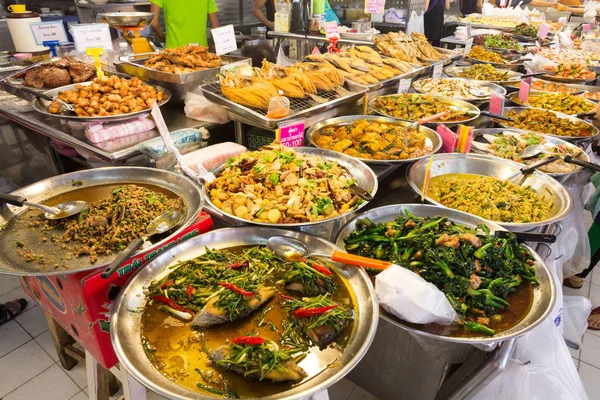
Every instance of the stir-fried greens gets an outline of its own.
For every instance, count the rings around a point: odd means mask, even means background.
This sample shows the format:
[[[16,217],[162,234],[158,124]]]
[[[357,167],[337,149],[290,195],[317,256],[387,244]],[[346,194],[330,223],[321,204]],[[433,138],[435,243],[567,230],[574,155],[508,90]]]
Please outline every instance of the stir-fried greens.
[[[515,237],[499,238],[491,235],[488,228],[483,225],[471,229],[448,220],[446,217],[418,217],[405,210],[405,215],[400,215],[392,222],[375,224],[367,218],[358,221],[356,230],[345,239],[345,248],[350,253],[393,262],[416,273],[445,293],[450,303],[457,313],[464,328],[470,331],[490,335],[497,333],[494,327],[511,328],[502,324],[502,320],[510,310],[510,305],[505,299],[513,292],[521,289],[524,282],[537,283],[535,275],[534,258],[529,251],[517,243]]]
[[[473,44],[478,46],[482,46],[492,48],[514,50],[523,50],[523,48],[511,35],[505,34],[484,34],[475,36]]]
[[[492,65],[488,64],[476,64],[472,66],[467,68],[466,68],[459,72],[457,76],[463,78],[478,80],[491,81],[504,81],[510,78],[508,70],[496,69]]]
[[[437,122],[446,122],[463,121],[469,119],[468,112],[469,110],[462,107],[451,108],[450,99],[443,101],[436,99],[429,95],[413,94],[405,94],[393,96],[382,96],[375,99],[372,104],[374,110],[385,115],[401,119],[414,121],[448,111],[450,112],[435,121]]]
[[[587,100],[582,97],[566,93],[542,93],[538,94],[529,94],[527,101],[524,105],[539,108],[546,109],[567,114],[577,114],[591,112],[596,108],[596,104]],[[520,99],[516,98],[512,101],[514,101],[521,105]]]

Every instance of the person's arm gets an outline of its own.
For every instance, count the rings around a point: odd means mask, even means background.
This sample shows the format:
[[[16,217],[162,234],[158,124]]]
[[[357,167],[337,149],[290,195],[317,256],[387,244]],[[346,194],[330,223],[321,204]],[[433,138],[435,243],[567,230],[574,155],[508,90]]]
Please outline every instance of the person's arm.
[[[476,8],[475,6],[476,10],[475,9],[476,13],[481,13],[482,11],[482,6],[483,0],[477,0],[476,3]]]
[[[158,5],[152,2],[151,7],[151,11],[154,15],[153,19],[150,25],[153,29],[155,33],[162,42],[165,42],[165,37],[164,33],[160,24],[160,17],[161,7]]]
[[[424,5],[424,11],[427,11],[429,9],[429,5],[430,1],[429,0],[425,0]]]
[[[207,10],[208,14],[208,18],[210,22],[211,26],[211,28],[216,28],[220,26],[220,25],[217,13],[219,11],[217,6],[216,5],[215,0],[208,0],[208,8]]]
[[[447,12],[450,8],[450,0],[445,0],[445,4],[444,8]]]
[[[528,5],[526,6],[539,7],[545,7],[556,8],[556,3],[548,2],[540,0],[532,0],[530,3],[526,4],[524,2],[523,6]]]
[[[265,16],[262,11],[262,9],[265,5],[267,0],[255,0],[253,5],[252,12],[257,19],[265,25],[268,29],[273,30],[274,28],[274,22],[268,20]]]

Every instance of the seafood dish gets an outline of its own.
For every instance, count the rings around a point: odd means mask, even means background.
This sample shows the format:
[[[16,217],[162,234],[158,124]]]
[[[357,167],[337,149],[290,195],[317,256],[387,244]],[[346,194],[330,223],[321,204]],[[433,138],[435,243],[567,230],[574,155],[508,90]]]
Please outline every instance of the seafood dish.
[[[92,65],[65,57],[59,60],[47,63],[31,69],[22,74],[15,76],[18,78],[23,78],[25,86],[31,87],[39,89],[45,88],[50,89],[91,80],[96,76],[96,68]]]
[[[379,35],[372,38],[373,42],[381,53],[392,58],[418,65],[427,65],[441,61],[445,58],[434,48],[428,43],[426,37],[422,34],[414,31],[409,38],[403,31],[399,32],[391,32],[384,35]]]
[[[464,69],[456,75],[457,77],[476,80],[491,81],[505,81],[510,79],[511,77],[508,70],[498,69],[495,68],[489,64],[476,64]]]
[[[295,68],[281,66],[271,63],[266,60],[263,60],[262,67],[256,70],[259,77],[264,79],[273,85],[277,90],[282,92],[284,96],[292,98],[305,98],[309,94],[316,94],[317,90],[315,86],[307,75]]]
[[[278,91],[274,85],[262,78],[255,76],[248,76],[227,72],[223,75],[219,75],[219,81],[221,90],[224,96],[236,103],[253,108],[264,109],[268,109],[271,98],[279,95]]]
[[[276,143],[251,152],[245,152],[228,160],[225,167],[207,187],[212,203],[222,211],[246,220],[264,223],[298,223],[319,221],[337,217],[351,211],[364,202],[358,196],[353,194],[354,177],[339,162],[326,160],[321,157],[297,153],[292,149]]]
[[[511,35],[503,34],[484,34],[480,35],[474,36],[473,45],[486,47],[490,48],[521,51],[523,48]]]
[[[348,124],[327,126],[315,132],[312,139],[318,147],[343,153],[355,157],[377,160],[399,160],[419,157],[433,153],[433,143],[425,134],[414,128],[408,129],[396,124],[371,121],[363,119]]]
[[[155,102],[161,102],[165,97],[163,92],[135,77],[129,79],[105,75],[100,78],[95,78],[89,85],[78,85],[74,88],[59,92],[57,97],[66,103],[73,105],[75,114],[80,117],[100,117],[127,114],[150,109]],[[62,114],[62,104],[54,100],[47,109],[52,114]]]
[[[453,222],[444,216],[418,217],[405,210],[403,215],[398,215],[392,222],[376,223],[367,218],[358,220],[354,231],[344,239],[345,249],[349,253],[392,262],[417,274],[443,292],[458,315],[457,322],[446,326],[434,324],[418,325],[419,329],[432,333],[455,337],[471,337],[492,336],[515,326],[530,311],[533,296],[532,285],[537,285],[534,256],[511,235],[506,238],[499,238],[491,234],[486,225],[480,225],[473,229]],[[366,270],[373,274],[380,271]]]
[[[514,122],[506,121],[502,122],[503,125],[514,128],[549,134],[556,136],[579,137],[587,137],[592,135],[592,131],[588,125],[582,121],[574,121],[564,117],[559,116],[552,111],[528,108],[520,112],[511,109],[505,116],[514,119]]]
[[[188,45],[179,47],[167,49],[162,51],[158,54],[153,56],[144,63],[145,66],[163,72],[178,74],[184,74],[214,68],[220,67],[222,63],[222,59],[218,55],[210,53],[207,47],[196,45]]]
[[[78,215],[56,220],[47,220],[39,209],[28,211],[23,216],[31,228],[39,232],[39,240],[43,242],[52,241],[61,252],[64,258],[88,256],[91,263],[95,263],[100,255],[110,255],[122,251],[132,241],[145,235],[147,225],[166,211],[175,210],[183,212],[185,206],[180,198],[158,190],[158,188],[150,188],[133,184],[114,187],[106,196],[92,202]],[[24,238],[16,240],[16,251],[26,262],[40,264],[55,263],[55,268],[59,266],[60,260],[53,260],[43,254],[37,254],[38,243],[29,241]],[[104,188],[101,186],[85,190],[105,192]],[[73,185],[79,185],[76,180]]]
[[[551,66],[547,66],[543,68],[548,71],[555,73],[552,75],[553,77],[577,80],[585,80],[592,79],[596,78],[596,73],[588,69],[585,65],[577,63],[559,63],[557,67]]]
[[[472,118],[470,109],[458,107],[453,107],[448,102],[444,102],[429,95],[411,94],[401,94],[399,95],[381,96],[375,99],[371,104],[373,110],[383,115],[405,120],[417,120],[433,116],[449,110],[448,114],[436,119],[435,122],[450,122],[465,121]]]
[[[310,353],[314,356],[324,351],[339,353],[343,352],[355,324],[355,312],[353,300],[344,280],[328,261],[316,258],[292,260],[279,260],[267,247],[256,246],[218,250],[206,248],[204,254],[172,266],[169,274],[152,282],[146,290],[147,301],[141,320],[142,342],[149,360],[165,377],[179,384],[197,391],[201,394],[229,398],[264,397],[291,388],[292,384],[302,382],[309,374],[298,364]]]
[[[507,64],[507,61],[502,58],[501,56],[494,52],[487,50],[481,46],[473,46],[471,50],[468,55],[468,58],[474,59],[476,60],[490,62],[500,64]]]
[[[495,135],[484,134],[483,137],[488,143],[484,143],[476,141],[473,142],[473,148],[494,156],[518,162],[527,165],[533,164],[545,158],[555,155],[561,158],[537,169],[540,171],[552,174],[558,174],[571,173],[581,169],[578,165],[567,163],[562,159],[566,156],[569,155],[577,159],[583,152],[580,148],[565,142],[554,145],[549,143],[543,135],[531,132],[519,133],[508,131]],[[521,153],[530,146],[542,146],[541,153],[533,157],[525,159],[521,157]]]
[[[600,55],[594,52],[590,51],[579,50],[564,48],[558,50],[550,48],[543,48],[536,54],[538,55],[552,61],[556,62],[582,64],[586,65],[594,61],[600,61]]]
[[[587,113],[591,112],[596,108],[596,104],[579,96],[566,93],[530,93],[525,104],[516,96],[512,95],[511,100],[516,103],[522,105],[550,110],[569,115]]]
[[[447,174],[436,176],[431,178],[426,192],[429,197],[447,207],[470,213],[495,222],[518,223],[527,223],[547,220],[551,215],[552,203],[547,200],[545,196],[529,186],[521,186],[514,182],[498,179],[494,177],[471,174]]]
[[[483,85],[479,83],[463,79],[441,78],[427,78],[414,82],[413,85],[414,89],[421,93],[426,93],[434,95],[440,95],[458,99],[489,98],[492,91],[491,87]]]

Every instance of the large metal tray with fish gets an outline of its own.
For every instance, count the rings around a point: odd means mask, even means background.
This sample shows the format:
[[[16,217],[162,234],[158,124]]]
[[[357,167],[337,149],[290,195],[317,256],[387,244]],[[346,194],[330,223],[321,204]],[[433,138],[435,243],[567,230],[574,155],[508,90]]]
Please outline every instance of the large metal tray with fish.
[[[220,71],[221,67],[226,65],[230,67],[240,64],[247,64],[251,66],[251,59],[246,57],[226,55],[221,56],[221,66],[217,68],[213,68],[182,74],[171,73],[157,70],[144,65],[146,61],[160,52],[150,53],[131,55],[124,58],[123,62],[115,63],[115,68],[119,71],[137,77],[146,82],[158,85],[171,91],[173,101],[179,103],[183,103],[187,93],[197,88],[205,81],[214,79]]]
[[[521,336],[537,326],[548,316],[555,302],[556,290],[553,278],[548,268],[538,254],[534,252],[531,248],[527,247],[535,258],[536,277],[539,283],[533,290],[533,300],[530,310],[523,319],[511,328],[489,337],[455,337],[436,334],[424,331],[419,325],[406,323],[395,316],[384,311],[380,311],[380,317],[400,328],[415,334],[437,340],[454,343],[477,344],[488,344],[503,341]],[[357,221],[368,217],[373,223],[382,223],[394,221],[397,216],[403,214],[407,211],[418,217],[431,217],[444,216],[454,222],[473,228],[479,225],[487,226],[492,233],[506,230],[498,224],[460,211],[428,205],[414,204],[392,205],[376,208],[357,216],[340,230],[335,241],[336,245],[341,248],[345,247],[344,239],[357,229]]]
[[[442,61],[444,62],[444,66],[447,66],[460,59],[464,56],[462,51],[452,50],[444,48],[433,46],[434,49],[444,56],[443,60]]]
[[[379,123],[392,124],[404,128],[412,124],[406,121],[402,121],[392,118],[377,116],[353,115],[355,116],[347,116],[332,118],[318,123],[314,125],[307,131],[306,136],[310,144],[318,148],[322,148],[315,143],[315,136],[321,129],[349,125],[357,121],[365,120],[371,123]],[[417,157],[397,160],[382,160],[353,157],[367,164],[379,165],[400,164],[410,163],[429,156],[437,152],[442,147],[442,142],[441,138],[437,132],[425,126],[418,127],[420,133],[426,136],[427,145],[432,149],[429,153],[425,155]]]
[[[32,100],[32,108],[36,111],[48,117],[75,122],[102,122],[106,123],[122,121],[145,116],[151,114],[152,108],[125,114],[90,117],[81,117],[75,114],[54,114],[48,111],[48,107],[50,106],[50,102],[37,97]],[[80,86],[89,86],[94,82],[83,82],[81,83],[68,85],[46,91],[45,93],[47,96],[56,97],[62,92],[75,89]],[[157,85],[149,85],[154,87],[157,92],[163,92],[163,100],[159,102],[159,106],[162,106],[170,100],[172,92]]]
[[[221,250],[238,248],[242,246],[265,246],[269,238],[275,236],[285,236],[302,241],[313,252],[328,254],[339,249],[331,243],[319,238],[299,232],[262,227],[220,229],[189,240],[165,252],[150,262],[131,279],[116,300],[111,319],[111,339],[119,360],[128,373],[147,388],[171,399],[186,400],[211,400],[219,397],[204,391],[193,390],[174,382],[163,375],[148,358],[147,350],[142,340],[142,312],[148,300],[146,288],[154,281],[162,278],[170,272],[169,268],[177,262],[194,258],[204,254],[207,248]],[[243,398],[270,400],[280,399],[291,400],[305,399],[328,388],[352,370],[368,350],[375,336],[379,315],[376,295],[367,275],[362,269],[342,264],[333,264],[334,272],[343,279],[345,284],[355,305],[355,327],[349,335],[345,347],[330,346],[323,352],[311,347],[309,354],[298,364],[309,375],[299,383],[292,385],[281,383],[272,383],[277,389],[266,395],[251,392]],[[270,382],[263,381],[263,385],[270,385]]]
[[[159,247],[193,222],[200,212],[204,204],[202,194],[194,183],[182,175],[158,169],[137,167],[110,167],[106,168],[90,169],[52,177],[22,188],[12,193],[26,198],[32,202],[51,205],[70,200],[96,201],[110,194],[111,188],[127,184],[135,184],[169,193],[182,199],[185,207],[182,222],[170,232],[166,238],[162,237],[152,242],[152,246],[140,251],[145,251]],[[27,215],[31,214],[28,207],[21,208],[2,204],[0,208],[0,224],[3,228],[0,232],[0,273],[15,275],[45,275],[64,274],[97,269],[110,264],[118,254],[105,255],[99,254],[97,260],[93,265],[87,256],[65,259],[66,251],[46,237],[44,242],[39,231],[31,229]],[[17,254],[17,241],[34,244],[36,253],[43,254],[47,262],[43,265],[29,263]],[[59,260],[62,267],[57,269],[51,261],[53,259]],[[74,182],[81,183],[81,186],[74,187]]]
[[[486,154],[492,156],[499,157],[484,146],[480,146],[479,143],[487,144],[496,137],[500,138],[504,134],[510,134],[518,136],[533,132],[524,130],[511,128],[483,128],[474,130],[473,141],[471,147],[471,153]],[[549,148],[556,146],[560,146],[569,150],[569,153],[577,154],[576,159],[587,162],[592,162],[587,153],[577,146],[564,140],[552,136],[535,133],[545,138],[546,142],[543,146]],[[556,179],[561,183],[574,174],[584,171],[584,168],[574,165],[574,170],[570,172],[550,172],[546,165],[539,170]],[[532,157],[532,160],[537,159]]]
[[[256,127],[272,130],[278,129],[280,124],[298,119],[303,119],[306,127],[310,126],[326,117],[333,117],[348,112],[356,106],[366,91],[364,88],[358,91],[349,91],[343,88],[333,91],[319,91],[316,96],[301,99],[297,98],[290,98],[290,114],[284,118],[275,119],[266,117],[267,110],[250,108],[236,103],[224,96],[217,81],[204,83],[201,88],[206,98],[228,110],[231,119]]]
[[[346,78],[346,85],[350,91],[358,91],[365,90],[370,93],[380,89],[390,88],[398,85],[398,82],[402,79],[412,79],[418,76],[424,72],[427,68],[427,67],[415,65],[412,71],[389,78],[374,84],[366,85],[362,85],[351,80]]]
[[[432,85],[441,80],[443,81],[463,83],[473,86],[475,90],[469,90],[469,97],[464,97],[454,93],[448,97],[472,103],[478,103],[490,101],[491,93],[492,91],[504,97],[507,93],[506,89],[499,85],[485,81],[478,81],[461,78],[423,78],[411,83],[416,92],[426,94],[431,93],[426,90],[426,85],[430,84]],[[482,90],[486,90],[483,93]]]
[[[504,84],[508,82],[515,82],[520,81],[523,74],[515,71],[510,70],[506,70],[506,80],[480,80],[483,81],[498,84]],[[471,67],[446,67],[443,71],[447,76],[453,77],[460,78],[460,74],[465,70]],[[464,78],[467,79],[472,79],[470,78]]]
[[[431,178],[441,175],[452,174],[470,174],[494,177],[501,180],[505,180],[517,173],[523,168],[522,164],[512,161],[480,154],[438,154],[433,156],[433,160],[429,170]],[[534,222],[506,222],[492,221],[510,231],[528,231],[560,221],[568,215],[573,206],[573,201],[569,193],[563,185],[551,177],[543,173],[536,171],[526,176],[520,186],[530,186],[540,194],[544,195],[548,202],[552,202],[551,216],[545,220]],[[408,183],[418,195],[422,195],[422,189],[428,160],[424,159],[417,162],[410,167],[406,174]],[[440,207],[449,208],[425,195],[427,201]]]

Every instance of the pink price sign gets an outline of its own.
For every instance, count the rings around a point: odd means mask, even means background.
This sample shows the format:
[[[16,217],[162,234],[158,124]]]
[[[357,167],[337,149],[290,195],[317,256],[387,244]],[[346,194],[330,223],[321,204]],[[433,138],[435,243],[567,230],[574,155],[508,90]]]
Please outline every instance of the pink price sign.
[[[546,38],[550,30],[550,26],[548,24],[544,23],[543,22],[538,30],[537,35],[542,40]]]
[[[283,145],[287,147],[299,147],[303,146],[304,142],[304,122],[298,122],[286,126],[282,126],[277,130],[276,135],[278,141]]]
[[[447,127],[443,124],[441,124],[435,129],[442,139],[442,144],[441,151],[444,153],[453,153],[455,149],[457,142],[457,135]]]
[[[501,95],[496,92],[492,91],[490,97],[490,105],[489,110],[490,112],[498,115],[502,115],[504,110],[504,100],[505,102],[504,96]]]
[[[582,27],[583,32],[588,32],[592,29],[591,28],[590,24],[583,24]]]
[[[384,12],[385,6],[385,0],[365,0],[365,13],[374,14],[380,14]]]
[[[521,80],[520,85],[518,97],[524,104],[528,101],[528,97],[530,89],[530,85],[526,82]]]
[[[327,22],[324,24],[326,35],[326,37],[328,40],[335,37],[339,39],[340,35],[339,34],[339,30],[338,25],[336,21],[330,21],[332,22]]]

